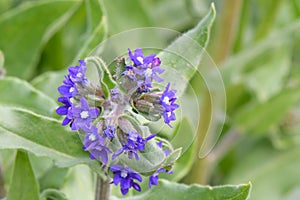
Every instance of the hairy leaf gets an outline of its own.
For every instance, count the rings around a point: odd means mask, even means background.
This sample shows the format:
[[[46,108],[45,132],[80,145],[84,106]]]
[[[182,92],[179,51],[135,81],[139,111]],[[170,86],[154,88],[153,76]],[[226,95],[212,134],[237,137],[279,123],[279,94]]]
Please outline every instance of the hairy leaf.
[[[191,185],[177,184],[179,183],[170,182],[165,180],[161,180],[158,186],[154,187],[153,189],[148,191],[143,194],[135,196],[128,198],[119,198],[121,200],[147,200],[158,199],[165,200],[169,199],[176,200],[203,200],[201,199],[210,200],[245,200],[249,198],[249,194],[251,186],[250,182],[249,184],[234,185],[228,185],[212,187],[208,186]],[[117,198],[112,198],[116,200]]]
[[[51,118],[42,116],[20,108],[17,108],[0,106],[0,137],[2,138],[0,142],[0,149],[23,149],[32,153],[38,156],[45,156],[51,158],[60,167],[67,167],[81,163],[89,164],[90,166],[101,174],[99,163],[95,161],[91,161],[87,152],[82,150],[82,143],[76,132],[67,131],[64,127],[61,126],[61,122]]]

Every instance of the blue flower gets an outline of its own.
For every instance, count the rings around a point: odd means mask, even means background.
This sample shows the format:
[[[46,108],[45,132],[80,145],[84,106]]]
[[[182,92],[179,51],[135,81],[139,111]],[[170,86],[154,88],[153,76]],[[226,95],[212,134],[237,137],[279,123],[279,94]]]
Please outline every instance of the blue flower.
[[[138,48],[139,49],[135,49],[134,53],[134,55],[128,47],[128,54],[131,60],[132,60],[136,67],[137,66],[146,66],[150,64],[153,60],[155,56],[155,54],[152,54],[146,57],[144,57],[144,53],[143,53],[142,49]]]
[[[152,81],[155,80],[157,82],[163,82],[163,79],[158,76],[157,73],[161,74],[161,73],[165,72],[163,71],[165,70],[158,67],[152,67],[150,66],[144,69],[137,69],[136,68],[135,73],[143,77],[145,84],[149,86],[150,87],[152,87]]]
[[[153,184],[154,185],[158,185],[158,181],[159,177],[158,178],[159,173],[166,173],[171,174],[174,172],[170,171],[165,170],[167,169],[161,168],[159,169],[152,174],[149,178],[149,182],[148,185],[151,190]]]
[[[144,139],[138,132],[129,132],[127,135],[127,142],[122,144],[122,147],[113,154],[112,158],[113,160],[119,155],[125,151],[128,153],[128,158],[131,159],[132,159],[133,155],[135,156],[136,160],[139,160],[138,151],[142,151],[145,149],[145,145],[147,141],[155,137],[156,135],[157,134],[153,134]]]
[[[176,117],[174,112],[173,111],[179,107],[179,105],[174,103],[175,102],[177,98],[176,97],[176,91],[172,90],[169,90],[170,84],[171,83],[168,83],[160,99],[160,104],[163,106],[164,110],[162,114],[164,118],[164,122],[167,124],[171,127],[170,122],[176,120]]]
[[[129,189],[132,187],[137,191],[141,191],[141,188],[138,183],[137,183],[133,180],[136,180],[140,182],[142,182],[142,178],[139,174],[128,167],[124,167],[117,165],[112,165],[110,168],[110,169],[114,174],[113,182],[116,186],[117,185],[120,183],[120,188],[123,195],[127,194]]]
[[[103,130],[104,137],[106,137],[110,139],[114,138],[114,134],[116,130],[117,129],[113,126],[107,126],[105,130]]]
[[[76,86],[72,80],[71,80],[69,76],[65,76],[65,80],[63,82],[64,84],[58,87],[58,89],[59,93],[63,95],[64,97],[68,97],[70,98],[76,96],[78,92]]]
[[[89,133],[85,135],[83,145],[83,149],[90,152],[90,158],[92,159],[96,159],[100,158],[101,161],[106,165],[108,161],[108,154],[111,153],[111,152],[108,147],[105,146],[105,139],[101,137],[98,133],[98,129],[94,126],[92,126],[90,130],[86,130],[87,133]]]
[[[69,67],[69,71],[70,79],[75,83],[79,83],[86,84],[88,81],[85,75],[86,71],[86,64],[84,60],[79,60],[79,66],[75,66]]]
[[[87,100],[83,97],[81,97],[80,100],[81,107],[74,107],[76,106],[72,105],[72,112],[74,119],[74,120],[71,127],[73,131],[74,130],[78,130],[80,128],[84,130],[90,127],[92,122],[92,119],[97,117],[99,113],[99,110],[96,108],[89,108],[89,106]]]
[[[59,97],[58,100],[58,102],[60,102],[64,104],[64,105],[61,106],[56,109],[56,113],[63,116],[66,115],[66,116],[63,121],[62,124],[64,126],[70,123],[73,119],[71,112],[72,103],[71,103],[69,98],[65,97]]]

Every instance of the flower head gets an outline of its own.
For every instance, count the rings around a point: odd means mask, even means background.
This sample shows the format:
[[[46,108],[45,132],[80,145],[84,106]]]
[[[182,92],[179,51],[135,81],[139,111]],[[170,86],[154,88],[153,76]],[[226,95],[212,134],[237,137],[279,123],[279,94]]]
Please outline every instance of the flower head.
[[[107,164],[108,160],[108,154],[111,153],[111,152],[108,147],[105,146],[105,139],[101,137],[98,133],[98,129],[94,126],[93,126],[90,128],[91,129],[86,131],[87,133],[84,138],[83,147],[84,150],[86,151],[90,151],[90,158],[92,159],[96,159],[100,158],[101,161],[105,164]]]
[[[117,185],[120,183],[120,188],[123,195],[127,194],[129,189],[132,187],[136,190],[141,192],[141,188],[138,183],[135,182],[135,180],[139,181],[140,182],[142,181],[142,177],[139,174],[128,167],[124,167],[117,165],[112,165],[110,168],[110,169],[114,174],[113,182],[116,186]]]
[[[165,89],[160,99],[160,102],[164,109],[163,113],[162,113],[164,118],[164,122],[170,126],[171,128],[170,122],[176,120],[176,116],[175,115],[174,110],[178,108],[180,106],[177,104],[175,104],[176,98],[177,100],[176,95],[174,90],[169,90],[170,84],[169,82]]]
[[[89,108],[89,106],[87,100],[83,97],[81,97],[80,100],[80,107],[74,107],[76,106],[72,105],[72,112],[74,119],[74,120],[71,127],[73,131],[74,130],[78,130],[79,128],[84,129],[86,129],[90,127],[92,122],[92,119],[97,117],[99,113],[99,110],[96,108]]]

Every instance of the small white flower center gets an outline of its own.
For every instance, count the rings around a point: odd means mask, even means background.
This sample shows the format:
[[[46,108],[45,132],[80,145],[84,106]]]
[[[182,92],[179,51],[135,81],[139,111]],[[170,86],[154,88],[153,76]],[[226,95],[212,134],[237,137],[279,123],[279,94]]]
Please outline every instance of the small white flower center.
[[[71,87],[69,90],[70,93],[74,92],[75,88],[74,90],[74,87]]]
[[[152,74],[152,69],[151,68],[147,68],[145,71],[145,75],[146,77],[150,77]]]
[[[143,59],[144,58],[140,57],[135,58],[142,64],[143,64]]]
[[[127,171],[123,170],[121,172],[121,176],[122,178],[126,178],[127,176]]]
[[[169,104],[170,103],[169,100],[170,100],[169,97],[165,96],[163,100],[164,103]]]
[[[91,141],[95,141],[96,140],[96,136],[93,134],[92,133],[89,137],[90,142]]]
[[[89,117],[89,115],[88,111],[83,111],[80,113],[80,117],[83,119],[85,119]]]
[[[84,75],[83,74],[79,72],[79,74],[78,72],[76,76],[79,78],[80,78]]]
[[[171,116],[171,112],[167,112],[167,116],[170,117]]]

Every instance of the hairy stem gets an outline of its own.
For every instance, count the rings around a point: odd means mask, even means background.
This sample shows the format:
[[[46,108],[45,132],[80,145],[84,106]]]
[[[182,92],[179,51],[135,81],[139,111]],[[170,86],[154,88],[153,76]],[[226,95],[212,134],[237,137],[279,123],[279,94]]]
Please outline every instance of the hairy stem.
[[[108,177],[106,180],[104,180],[99,176],[97,176],[97,181],[96,196],[95,200],[109,200],[110,198],[110,181]]]

